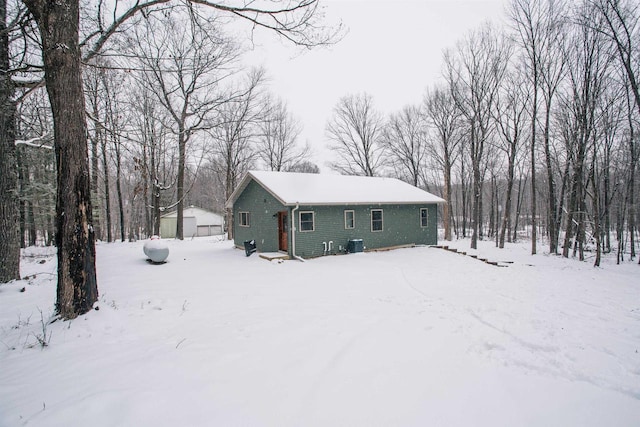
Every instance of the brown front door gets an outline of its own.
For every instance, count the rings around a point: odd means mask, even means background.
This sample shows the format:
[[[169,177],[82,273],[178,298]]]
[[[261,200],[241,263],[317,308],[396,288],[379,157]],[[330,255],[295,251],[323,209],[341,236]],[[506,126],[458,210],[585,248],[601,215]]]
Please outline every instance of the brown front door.
[[[288,212],[284,211],[278,213],[278,224],[279,246],[279,250],[284,251],[288,251]]]

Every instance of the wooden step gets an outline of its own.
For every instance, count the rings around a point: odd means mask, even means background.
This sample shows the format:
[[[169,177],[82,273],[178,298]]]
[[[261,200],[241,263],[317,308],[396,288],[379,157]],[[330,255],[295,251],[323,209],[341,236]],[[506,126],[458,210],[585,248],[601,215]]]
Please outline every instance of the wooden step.
[[[474,259],[478,259],[478,260],[490,265],[498,267],[506,267],[509,265],[502,265],[498,263],[500,262],[495,261],[491,261],[487,258],[483,258],[476,254],[469,254],[464,251],[459,251],[458,249],[449,247],[448,245],[438,245],[433,247],[446,250],[450,252],[459,254],[464,256],[468,256]],[[514,262],[508,261],[502,261],[502,263],[510,264]]]

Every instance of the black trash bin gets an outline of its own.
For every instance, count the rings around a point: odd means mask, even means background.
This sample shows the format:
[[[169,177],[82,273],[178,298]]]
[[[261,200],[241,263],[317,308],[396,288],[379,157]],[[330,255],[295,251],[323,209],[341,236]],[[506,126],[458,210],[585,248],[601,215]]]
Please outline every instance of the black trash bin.
[[[252,253],[256,252],[256,245],[255,240],[247,240],[249,241],[244,241],[244,245],[246,256],[249,257]]]

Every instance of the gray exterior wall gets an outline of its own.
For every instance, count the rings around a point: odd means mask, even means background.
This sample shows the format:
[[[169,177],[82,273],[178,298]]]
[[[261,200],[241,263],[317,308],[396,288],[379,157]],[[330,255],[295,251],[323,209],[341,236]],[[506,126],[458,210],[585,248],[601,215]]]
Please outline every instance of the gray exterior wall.
[[[423,244],[428,245],[437,244],[437,205],[365,205],[315,206],[301,206],[295,214],[296,229],[299,229],[299,212],[314,211],[315,221],[315,230],[311,232],[296,232],[296,255],[303,257],[313,257],[323,255],[324,247],[323,242],[333,241],[331,254],[338,253],[345,250],[350,239],[362,239],[365,250],[409,244]],[[371,231],[371,212],[375,209],[383,209],[383,231]],[[353,210],[355,214],[355,229],[345,229],[344,210]],[[427,227],[421,227],[420,214],[420,208],[428,208],[428,222]]]
[[[289,222],[288,245],[290,256],[292,251],[291,221],[295,220],[296,230],[296,255],[305,258],[325,255],[323,242],[333,242],[331,254],[345,252],[349,239],[362,239],[365,250],[409,244],[417,244],[432,245],[437,244],[437,204],[397,205],[348,205],[326,206],[300,206],[292,216],[293,208],[285,206],[252,179],[233,205],[234,223],[234,244],[242,248],[245,240],[255,240],[259,252],[278,252],[278,211],[285,211],[289,212]],[[314,212],[315,231],[301,232],[299,222],[300,212]],[[371,211],[375,209],[383,209],[383,230],[375,232],[371,231]],[[355,214],[355,229],[345,229],[344,210],[353,210]],[[250,227],[244,227],[239,225],[239,212],[250,212]],[[426,227],[421,227],[420,208],[428,208],[428,223]]]
[[[289,211],[289,209],[283,205],[255,181],[251,180],[235,202],[233,206],[233,210],[234,244],[242,248],[245,240],[255,240],[256,244],[257,250],[261,252],[278,252],[278,222],[277,213],[280,211]],[[239,212],[250,212],[250,227],[243,227],[239,225]]]

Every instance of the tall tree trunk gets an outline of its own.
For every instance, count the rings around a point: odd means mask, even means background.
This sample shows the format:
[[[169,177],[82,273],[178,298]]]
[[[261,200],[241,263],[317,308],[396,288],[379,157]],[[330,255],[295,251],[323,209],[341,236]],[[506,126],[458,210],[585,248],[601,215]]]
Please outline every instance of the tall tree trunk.
[[[579,205],[580,206],[578,215],[579,221],[578,220],[577,238],[579,258],[580,261],[584,261],[584,247],[586,239],[586,198],[585,194],[581,194]]]
[[[547,217],[549,233],[550,254],[558,254],[559,221],[558,218],[558,206],[555,195],[555,186],[553,170],[553,161],[550,148],[550,111],[551,105],[549,100],[546,106],[544,136],[544,147],[546,171],[547,175],[548,193],[548,207],[549,211]]]
[[[121,156],[118,138],[119,137],[115,136],[116,141],[114,141],[116,146],[115,150],[116,156],[116,189],[118,202],[119,216],[120,234],[121,242],[125,242],[125,227],[124,208],[122,192],[121,187]]]
[[[34,210],[34,206],[32,200],[28,200],[26,204],[27,206],[27,211],[29,220],[28,225],[28,231],[29,239],[28,237],[29,246],[35,246],[37,241],[37,233],[36,220]]]
[[[178,138],[179,156],[177,182],[177,212],[176,239],[183,240],[184,238],[184,184],[185,167],[186,155],[186,142],[184,133],[185,131],[184,127],[180,127]]]
[[[461,213],[462,211],[462,237],[466,239],[467,233],[467,205],[468,201],[467,194],[467,187],[465,177],[465,164],[464,157],[461,157],[461,190],[462,208]]]
[[[233,149],[230,147],[227,151],[226,155],[227,155],[226,165],[227,165],[225,180],[225,200],[229,200],[230,197],[233,192],[235,185],[235,181],[231,165],[232,165],[232,153]],[[226,209],[227,234],[229,240],[234,240],[234,220],[232,207],[228,209]]]
[[[154,178],[154,183],[152,187],[153,209],[153,234],[159,236],[160,234],[160,220],[161,216],[160,203],[160,187],[158,184],[157,178]]]
[[[444,239],[448,241],[452,241],[451,226],[452,205],[451,196],[451,166],[447,155],[444,164],[444,195],[445,203],[443,206],[443,208]]]
[[[521,179],[519,179],[518,186],[518,195],[517,202],[515,219],[513,229],[512,242],[517,242],[517,234],[519,223],[520,218],[522,210],[522,206],[524,198],[524,194],[523,190],[526,186],[526,176],[524,184]]]
[[[15,119],[16,107],[13,97],[14,90],[9,71],[9,48],[8,33],[6,28],[7,10],[7,0],[0,0],[0,172],[0,283],[7,282],[19,278],[20,246],[19,208],[18,199],[18,172],[15,141]]]
[[[101,209],[100,211],[99,194],[98,190],[99,186],[98,182],[99,180],[99,159],[98,148],[100,136],[103,131],[102,125],[97,120],[95,123],[95,136],[91,140],[91,189],[94,212],[94,230],[96,239],[101,240],[103,239],[100,217]],[[93,116],[98,119],[99,116],[98,106],[96,100],[93,107]]]
[[[102,137],[101,140],[101,147],[103,163],[104,177],[105,205],[106,232],[106,236],[107,242],[112,242],[112,229],[111,212],[110,189],[110,182],[108,168],[108,156],[107,149],[106,138]]]
[[[570,195],[569,202],[567,206],[567,221],[565,229],[565,236],[564,240],[562,256],[568,258],[571,247],[571,240],[573,236],[573,230],[575,221],[574,216],[577,207],[578,189],[578,181],[577,174],[575,171],[572,180],[572,189]]]
[[[624,228],[626,204],[626,195],[623,196],[623,192],[618,190],[618,196],[616,220],[616,236],[617,244],[616,259],[617,264],[620,264],[620,262],[624,261]]]
[[[632,261],[636,255],[635,248],[635,236],[636,221],[635,198],[635,178],[636,164],[638,160],[638,156],[635,138],[635,125],[632,115],[631,108],[629,108],[628,115],[629,127],[630,131],[629,138],[629,149],[631,161],[630,166],[628,186],[628,228],[630,236],[630,257]],[[640,110],[640,105],[638,107]]]
[[[25,248],[26,246],[25,238],[26,234],[26,214],[27,216],[25,198],[20,196],[18,203],[19,209],[19,241],[20,248]],[[22,154],[21,154],[20,150],[16,150],[17,163],[18,173],[18,194],[22,196],[25,186],[26,175],[24,171],[25,169],[25,161]]]
[[[511,214],[512,195],[514,182],[514,176],[515,160],[513,155],[509,156],[507,179],[507,187],[505,197],[505,208],[503,216],[499,239],[499,248],[504,248],[505,240],[505,236],[507,233],[508,225],[510,220]]]
[[[610,196],[610,172],[609,170],[611,165],[610,158],[610,149],[608,146],[605,151],[605,166],[603,169],[603,192],[604,206],[603,217],[604,221],[603,228],[603,250],[606,254],[611,252],[611,242],[610,238],[611,230],[611,206],[612,200]]]
[[[71,319],[91,310],[98,296],[95,262],[95,244],[92,223],[92,214],[85,106],[80,61],[81,56],[78,44],[79,24],[79,0],[60,0],[53,2],[42,0],[23,0],[36,20],[41,36],[46,84],[53,115],[55,150],[57,168],[56,241],[58,260],[58,279],[56,309],[63,319]]]
[[[556,218],[555,226],[558,233],[558,241],[559,239],[559,233],[561,229],[563,214],[562,214],[566,200],[565,201],[570,182],[570,168],[571,164],[568,158],[563,171],[561,182],[560,193],[558,199]]]
[[[599,267],[601,260],[601,249],[600,245],[601,241],[600,210],[600,201],[598,185],[596,179],[595,164],[595,160],[592,164],[590,174],[590,180],[592,185],[593,193],[594,231],[594,235],[596,243],[596,257],[594,263],[594,267]]]
[[[157,161],[156,141],[151,137],[151,144],[149,152],[150,158],[150,168],[151,174],[150,178],[151,184],[151,190],[152,222],[152,235],[160,236],[160,219],[161,213],[160,209],[161,189],[159,184],[158,160]]]
[[[472,226],[471,249],[477,249],[477,242],[480,231],[482,190],[482,186],[479,165],[473,164],[473,188],[472,211]]]
[[[479,185],[479,193],[480,195],[478,199],[478,211],[477,215],[478,217],[477,221],[478,227],[478,239],[482,241],[485,235],[484,225],[485,227],[484,216],[484,174],[481,174]]]
[[[144,229],[144,233],[148,238],[152,233],[152,223],[149,206],[147,205],[149,198],[149,184],[148,161],[148,150],[146,142],[143,147],[143,157],[142,162],[140,165],[140,169],[143,175],[143,196],[144,222],[145,226]]]
[[[629,248],[630,246],[630,259],[633,260],[636,254],[635,249],[635,221],[636,217],[635,210],[635,199],[634,195],[635,189],[635,180],[633,174],[629,177],[628,192],[629,196],[628,205],[628,229],[630,237]]]
[[[537,111],[538,95],[538,79],[537,60],[535,54],[533,57],[533,76],[534,80],[533,91],[533,104],[531,130],[531,144],[530,148],[531,164],[531,218],[531,254],[534,255],[537,253],[537,230],[536,187],[536,158],[535,154],[536,150]]]
[[[471,243],[470,247],[473,249],[477,249],[477,244],[480,228],[481,210],[482,188],[480,164],[481,160],[481,151],[479,146],[481,142],[476,140],[476,135],[477,133],[474,122],[471,125],[470,145],[473,177],[472,188],[473,193],[472,204],[472,230]]]
[[[491,238],[494,236],[494,232],[496,227],[496,217],[494,208],[497,203],[497,191],[495,191],[497,186],[495,183],[495,176],[492,176],[490,182],[490,205],[489,220],[489,224],[488,237]],[[497,238],[496,240],[496,247],[497,245]]]

